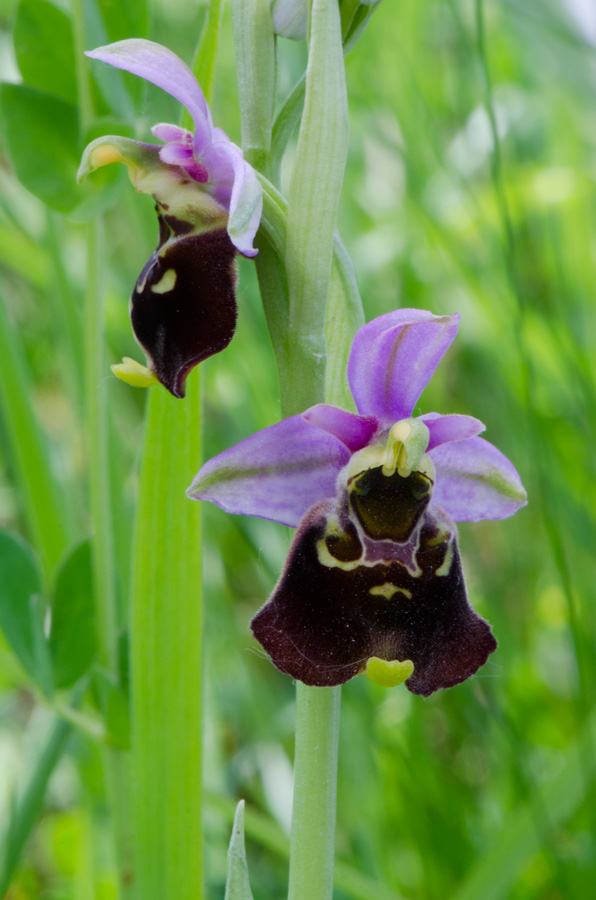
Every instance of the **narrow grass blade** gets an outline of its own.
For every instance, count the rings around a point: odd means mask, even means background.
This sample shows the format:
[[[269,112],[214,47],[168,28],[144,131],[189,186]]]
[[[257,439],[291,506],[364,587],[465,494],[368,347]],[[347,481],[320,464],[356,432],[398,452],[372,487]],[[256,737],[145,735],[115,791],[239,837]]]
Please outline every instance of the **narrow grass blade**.
[[[0,411],[4,419],[8,441],[8,452],[19,490],[19,495],[32,542],[39,552],[46,576],[52,571],[67,545],[67,528],[60,502],[54,476],[49,463],[48,453],[31,405],[30,377],[21,343],[9,320],[3,301],[0,296]]]
[[[528,805],[513,810],[506,819],[495,842],[471,871],[461,887],[455,893],[452,900],[500,900],[507,897],[521,869],[540,848],[542,837],[536,826],[536,817]],[[543,801],[547,816],[544,825],[545,831],[563,824],[575,811],[582,802],[596,774],[596,757],[590,752],[596,738],[596,715],[592,715],[578,741],[569,748],[565,765],[559,773],[543,786]]]
[[[250,885],[244,838],[244,803],[242,799],[237,805],[228,853],[228,872],[226,885],[225,900],[253,900]]]

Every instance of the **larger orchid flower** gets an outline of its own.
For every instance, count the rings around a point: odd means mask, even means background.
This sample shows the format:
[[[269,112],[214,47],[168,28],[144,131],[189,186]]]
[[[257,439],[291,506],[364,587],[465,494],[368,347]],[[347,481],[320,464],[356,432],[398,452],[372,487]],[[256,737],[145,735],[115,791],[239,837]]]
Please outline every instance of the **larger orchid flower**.
[[[185,105],[194,122],[194,134],[174,124],[156,124],[151,131],[164,144],[154,145],[116,136],[105,136],[94,141],[85,149],[78,178],[112,161],[126,163],[133,186],[154,198],[159,222],[159,245],[142,270],[132,295],[131,316],[134,333],[148,356],[149,366],[174,396],[184,396],[184,382],[193,365],[225,348],[234,334],[237,313],[235,295],[236,276],[234,262],[237,251],[250,258],[256,254],[253,243],[262,212],[262,190],[252,167],[243,159],[241,150],[212,121],[211,113],[193,73],[172,51],[151,41],[137,39],[121,41],[89,52],[88,56],[139,76],[163,89]]]
[[[440,316],[414,309],[403,309],[379,317],[359,330],[354,340],[348,367],[348,378],[359,415],[323,403],[261,431],[204,464],[189,491],[190,497],[212,501],[229,512],[260,516],[298,527],[281,577],[269,601],[252,621],[252,630],[279,669],[310,685],[339,685],[359,673],[394,665],[411,691],[424,695],[461,682],[477,671],[497,645],[489,626],[468,604],[454,522],[509,517],[527,502],[518,472],[501,452],[478,435],[486,426],[466,415],[413,414],[420,395],[456,334],[459,316]]]

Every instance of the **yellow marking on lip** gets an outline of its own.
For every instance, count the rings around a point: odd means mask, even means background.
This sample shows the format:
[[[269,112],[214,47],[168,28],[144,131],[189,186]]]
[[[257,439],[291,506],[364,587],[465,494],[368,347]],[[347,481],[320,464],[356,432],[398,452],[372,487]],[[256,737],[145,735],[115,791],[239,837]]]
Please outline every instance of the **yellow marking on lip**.
[[[119,150],[113,144],[106,144],[99,147],[92,152],[90,159],[90,166],[92,170],[117,162],[123,162],[123,158]]]
[[[177,273],[175,269],[169,268],[164,274],[158,283],[154,285],[151,285],[150,289],[153,293],[160,294],[167,293],[174,289],[177,278]]]
[[[412,593],[406,589],[398,587],[388,582],[384,583],[384,584],[375,586],[369,589],[369,593],[374,596],[383,596],[390,600],[397,592],[403,595],[408,599],[412,599]]]
[[[394,687],[406,681],[414,672],[414,663],[410,660],[401,661],[397,660],[388,661],[375,657],[371,657],[367,662],[364,674],[372,681],[384,687]]]
[[[111,370],[119,379],[128,384],[135,387],[149,387],[157,382],[157,377],[152,371],[135,360],[128,357],[124,357],[122,363],[116,364],[111,366]]]

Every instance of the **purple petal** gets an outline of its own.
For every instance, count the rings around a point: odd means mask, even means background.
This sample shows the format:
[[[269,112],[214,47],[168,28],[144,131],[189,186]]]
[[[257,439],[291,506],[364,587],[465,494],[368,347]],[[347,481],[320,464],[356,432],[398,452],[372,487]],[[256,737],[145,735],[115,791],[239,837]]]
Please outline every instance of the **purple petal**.
[[[527,496],[517,471],[510,461],[493,445],[480,437],[472,437],[465,440],[453,443],[445,443],[431,451],[429,455],[436,467],[437,477],[433,493],[433,503],[441,507],[456,521],[478,521],[484,519],[498,519],[510,516],[527,503]]]
[[[307,509],[318,501],[334,495],[337,475],[350,458],[350,452],[338,438],[308,422],[302,415],[296,415],[256,433],[210,460],[200,470],[187,493],[193,499],[210,500],[228,512],[256,516],[295,527]]]
[[[352,454],[368,445],[378,426],[376,419],[369,417],[362,417],[336,407],[325,404],[319,404],[306,411],[303,415],[306,420],[341,440],[348,448]]]
[[[86,55],[143,78],[159,87],[174,97],[185,106],[193,118],[196,133],[210,135],[212,127],[211,113],[196,78],[186,64],[170,50],[157,43],[142,39],[130,39],[121,41],[86,52]]]
[[[206,183],[209,177],[206,168],[196,161],[194,157],[192,147],[177,143],[170,143],[161,148],[159,154],[161,160],[166,164],[180,166],[196,181],[200,183]]]
[[[244,256],[253,257],[257,252],[252,245],[258,229],[262,211],[262,189],[253,168],[244,160],[241,149],[228,140],[221,140],[207,147],[200,155],[200,161],[206,168],[209,174],[210,194],[229,212],[228,231],[231,241]]]
[[[362,414],[375,416],[387,427],[399,420],[410,416],[419,397],[442,357],[454,339],[457,332],[459,316],[436,316],[427,311],[414,309],[400,309],[377,318],[360,329],[355,337],[348,365],[348,378],[358,411]]]
[[[193,151],[191,147],[178,143],[169,143],[160,149],[159,157],[163,162],[170,165],[186,165],[193,157]]]
[[[445,443],[460,441],[473,437],[486,430],[486,426],[478,420],[469,416],[456,414],[442,415],[435,413],[430,413],[419,417],[429,427],[430,437],[427,452]]]
[[[166,123],[159,123],[151,128],[151,131],[157,138],[165,143],[173,142],[183,144],[192,147],[193,143],[193,135],[188,131],[178,126]]]

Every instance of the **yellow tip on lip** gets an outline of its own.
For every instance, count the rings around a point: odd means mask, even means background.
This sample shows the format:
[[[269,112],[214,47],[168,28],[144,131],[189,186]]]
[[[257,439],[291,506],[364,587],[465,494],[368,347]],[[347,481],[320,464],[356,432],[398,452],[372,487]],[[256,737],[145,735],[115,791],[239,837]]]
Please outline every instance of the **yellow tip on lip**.
[[[113,144],[104,144],[93,151],[90,157],[90,167],[92,171],[103,166],[117,162],[122,162],[123,160],[122,156],[118,149]]]
[[[134,360],[128,357],[124,357],[122,363],[116,364],[111,366],[111,370],[119,379],[128,384],[135,387],[149,387],[157,382],[157,377],[151,370]]]
[[[411,660],[400,661],[396,660],[387,661],[376,657],[371,657],[367,662],[364,674],[372,681],[384,687],[394,687],[406,681],[414,672],[414,665]]]

